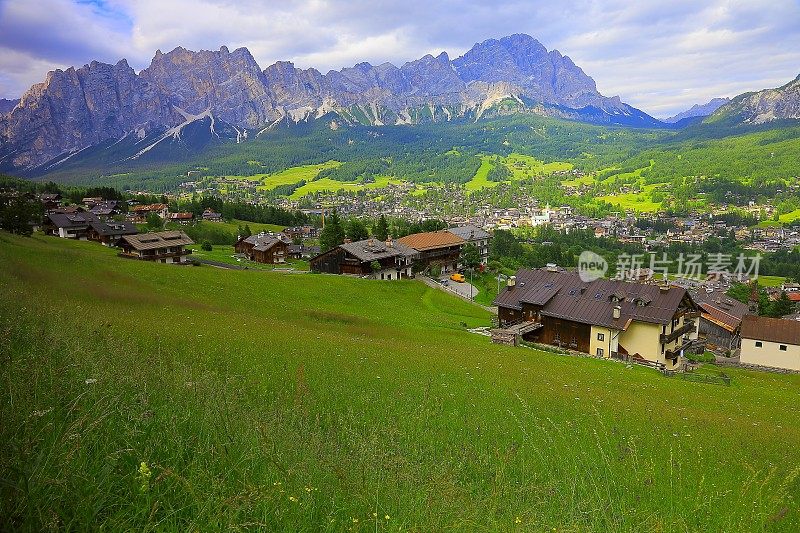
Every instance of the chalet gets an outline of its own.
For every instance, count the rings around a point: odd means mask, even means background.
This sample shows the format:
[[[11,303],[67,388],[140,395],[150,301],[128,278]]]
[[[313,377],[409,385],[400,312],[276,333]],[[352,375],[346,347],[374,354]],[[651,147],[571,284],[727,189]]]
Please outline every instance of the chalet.
[[[99,220],[95,222],[90,222],[86,232],[86,238],[89,240],[99,242],[105,246],[115,246],[123,236],[139,234],[136,226],[130,222],[124,221],[119,222]]]
[[[58,208],[61,204],[62,198],[61,194],[55,193],[43,193],[39,195],[39,199],[41,202],[46,213],[50,211],[50,210]]]
[[[720,351],[730,351],[738,348],[740,340],[740,331],[743,318],[748,312],[748,305],[726,295],[717,292],[709,293],[700,290],[694,298],[701,311],[698,334],[700,340],[705,342],[709,349]]]
[[[356,275],[388,280],[412,277],[412,265],[419,252],[404,244],[390,239],[385,242],[373,238],[364,240],[344,243],[311,259],[310,264],[311,270],[315,272]]]
[[[256,262],[270,264],[285,263],[288,256],[288,243],[277,234],[272,234],[263,233],[247,237],[241,237],[234,246],[236,253],[245,255],[249,259]]]
[[[439,231],[413,234],[401,238],[396,241],[418,252],[418,260],[422,270],[434,265],[441,267],[443,272],[457,270],[459,266],[459,261],[462,248],[467,241],[445,229]]]
[[[221,214],[216,212],[209,208],[204,210],[201,216],[202,220],[210,222],[223,222],[223,218]]]
[[[87,233],[91,223],[100,223],[99,217],[89,212],[75,212],[53,212],[45,216],[43,226],[43,230],[46,234],[66,238],[84,240],[88,239]]]
[[[123,251],[118,255],[122,257],[166,263],[183,263],[186,255],[191,254],[191,250],[186,250],[184,247],[195,243],[182,231],[164,231],[162,232],[148,233],[137,235],[126,235],[121,237],[117,244]]]
[[[489,246],[491,235],[482,229],[472,225],[463,225],[465,226],[452,227],[448,229],[449,232],[459,237],[468,243],[472,244],[477,248],[481,258],[481,263],[485,265],[488,261],[489,251]]]
[[[134,219],[140,222],[145,222],[148,216],[153,212],[163,219],[166,219],[168,214],[168,205],[161,203],[157,204],[135,205],[129,210]]]
[[[309,259],[320,254],[321,250],[319,246],[311,246],[302,244],[298,245],[289,243],[287,251],[288,257],[294,259]]]
[[[509,279],[507,288],[499,294],[496,301],[500,328],[519,328],[519,335],[525,340],[553,345],[605,358],[634,359],[645,360],[668,369],[678,368],[683,352],[695,347],[697,306],[686,290],[681,288],[603,279],[583,282],[577,272],[562,272],[544,269],[534,270],[522,269]]]
[[[310,225],[304,225],[302,226],[286,227],[283,232],[293,240],[300,239],[310,239],[319,238],[320,229]]]
[[[109,201],[104,200],[94,203],[89,209],[89,211],[97,216],[101,219],[105,219],[110,218],[121,213],[118,202],[111,200]]]
[[[169,213],[167,216],[167,221],[183,225],[187,225],[192,223],[194,219],[194,214],[190,212],[178,212],[174,213]]]
[[[791,370],[800,370],[800,322],[793,320],[788,320],[751,315],[747,315],[742,319],[740,363]]]

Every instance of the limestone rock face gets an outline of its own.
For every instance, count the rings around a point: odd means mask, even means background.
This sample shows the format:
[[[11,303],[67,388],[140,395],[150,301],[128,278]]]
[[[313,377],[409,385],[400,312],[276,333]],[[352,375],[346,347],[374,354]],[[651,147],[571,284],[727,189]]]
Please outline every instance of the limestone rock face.
[[[224,46],[218,51],[207,51],[193,52],[180,47],[166,54],[157,51],[149,67],[140,73],[140,77],[169,97],[172,103],[190,114],[198,114],[208,110],[220,119],[238,126],[256,128],[274,120],[279,116],[275,109],[274,102],[270,95],[265,75],[246,48],[240,48],[231,52]]]
[[[171,122],[171,110],[167,98],[135,73],[124,59],[114,65],[95,62],[78,69],[72,68],[50,72],[44,82],[32,86],[22,97],[18,106],[3,118],[0,129],[0,162],[23,168],[39,165],[65,152],[75,151],[109,139],[116,139],[136,130],[143,131]]]
[[[740,124],[763,124],[780,120],[795,120],[800,119],[800,75],[792,81],[782,87],[739,95],[718,109],[708,120],[732,122]]]
[[[580,120],[652,126],[660,124],[655,119],[615,98],[608,98],[598,93],[594,80],[559,51],[548,51],[539,41],[523,34],[480,42],[462,56],[452,61],[445,51],[397,66],[387,62],[377,66],[365,63],[323,74],[313,68],[301,69],[283,60],[262,70],[246,48],[195,52],[179,47],[165,54],[158,50],[149,66],[138,74],[123,60],[115,65],[94,62],[78,69],[56,70],[24,94],[20,102],[0,101],[0,168],[31,168],[102,142],[135,134],[141,140],[152,132],[170,131],[173,138],[193,120],[206,120],[213,136],[215,124],[229,125],[240,143],[280,122],[291,123],[318,119],[332,112],[340,115],[342,121],[381,125],[472,119],[490,115],[495,104],[510,99],[515,105],[502,107],[503,113],[518,112],[546,114]]]

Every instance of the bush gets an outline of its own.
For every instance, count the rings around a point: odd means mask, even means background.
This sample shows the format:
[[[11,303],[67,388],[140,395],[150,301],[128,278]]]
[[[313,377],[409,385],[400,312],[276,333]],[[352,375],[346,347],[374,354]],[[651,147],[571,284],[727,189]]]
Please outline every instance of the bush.
[[[204,251],[212,251],[213,248],[210,240],[207,239],[202,241],[201,245],[201,249]]]

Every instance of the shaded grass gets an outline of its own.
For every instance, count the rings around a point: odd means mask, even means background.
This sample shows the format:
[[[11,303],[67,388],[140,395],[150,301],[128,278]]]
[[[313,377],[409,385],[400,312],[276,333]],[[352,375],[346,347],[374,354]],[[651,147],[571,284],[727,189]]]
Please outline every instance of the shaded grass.
[[[0,472],[0,523],[3,529],[215,530],[322,531],[365,530],[624,531],[782,531],[800,528],[797,508],[800,377],[731,370],[731,388],[666,379],[651,371],[607,362],[497,346],[462,328],[488,324],[489,315],[479,308],[415,281],[382,282],[321,275],[292,276],[123,261],[96,244],[45,238],[24,239],[4,234],[0,247]],[[145,484],[136,472],[142,461],[153,471]]]

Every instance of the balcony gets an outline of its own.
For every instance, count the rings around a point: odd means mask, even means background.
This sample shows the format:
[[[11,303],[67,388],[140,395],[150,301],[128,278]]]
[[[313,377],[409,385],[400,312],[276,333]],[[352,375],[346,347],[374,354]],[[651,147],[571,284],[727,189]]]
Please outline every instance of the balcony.
[[[682,344],[672,350],[666,350],[665,355],[666,359],[673,359],[679,357],[681,354],[681,352],[685,352],[694,346],[695,342],[691,340],[687,340]]]
[[[664,344],[671,343],[684,334],[689,333],[695,330],[695,322],[692,320],[686,320],[683,325],[679,328],[668,334],[660,334],[660,342]]]
[[[120,257],[143,260],[153,260],[155,261],[168,258],[176,258],[192,254],[192,249],[179,250],[181,251],[141,255],[137,253],[128,253],[122,252],[117,255]]]

